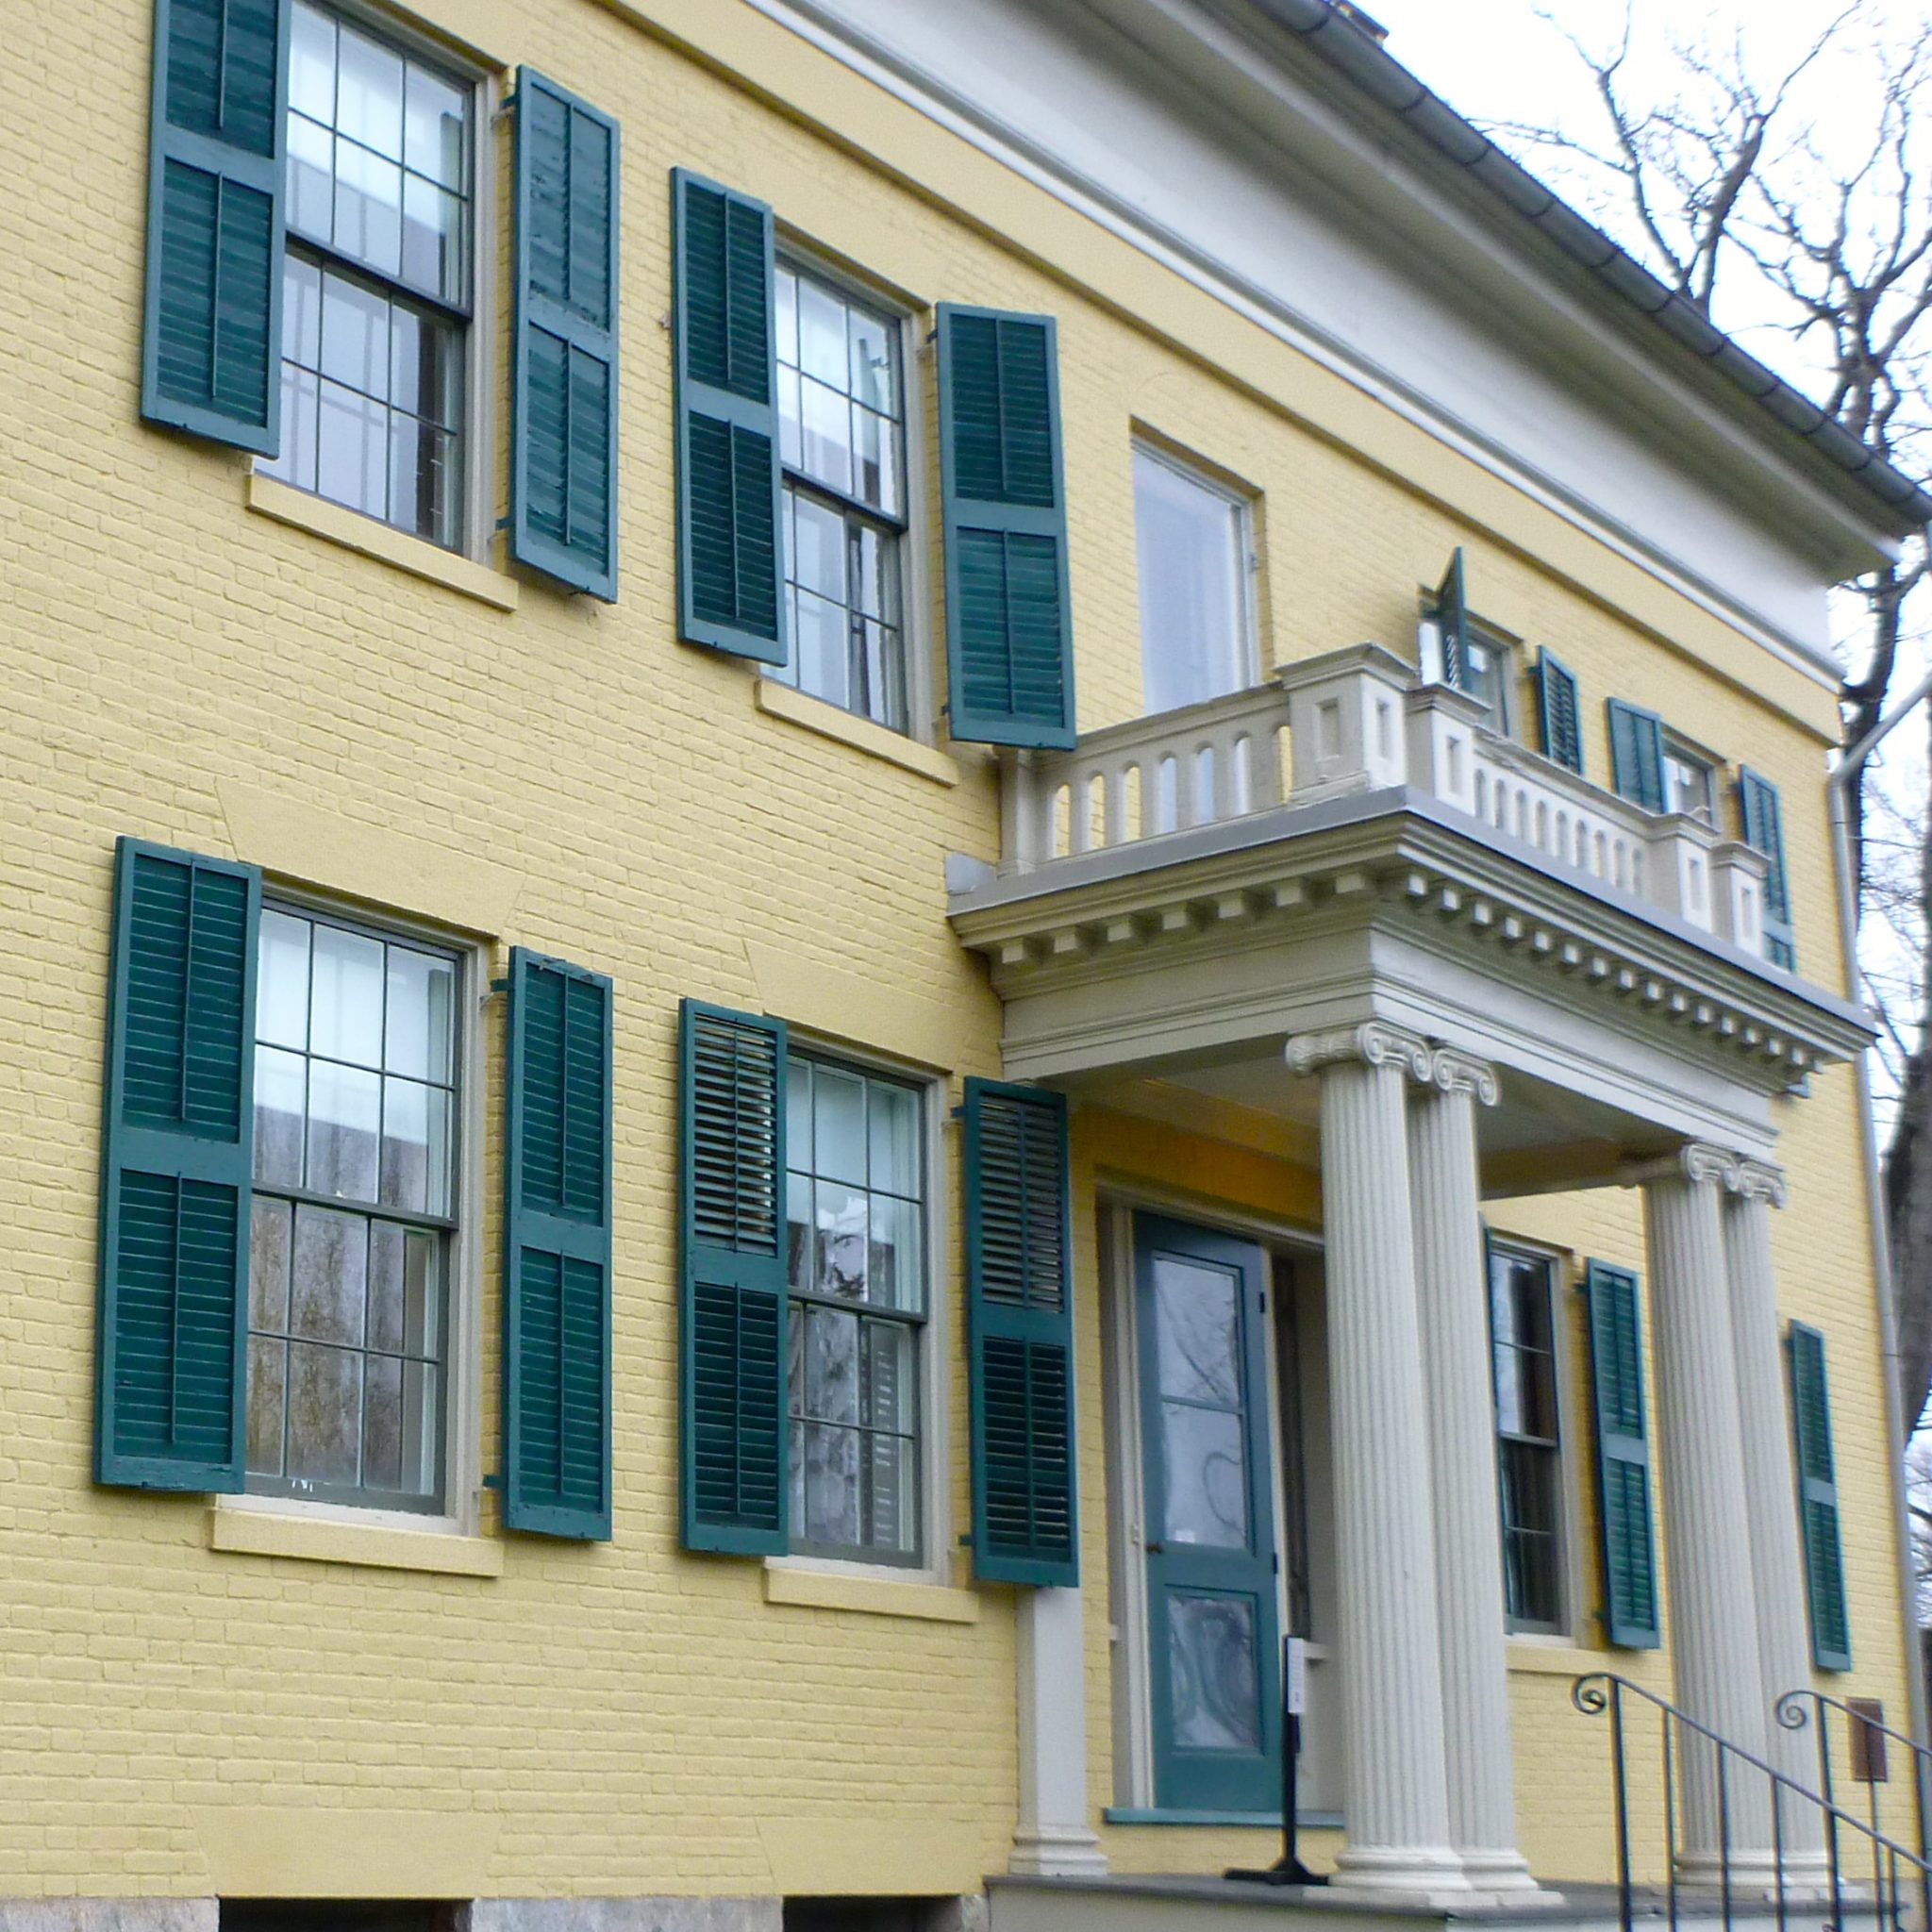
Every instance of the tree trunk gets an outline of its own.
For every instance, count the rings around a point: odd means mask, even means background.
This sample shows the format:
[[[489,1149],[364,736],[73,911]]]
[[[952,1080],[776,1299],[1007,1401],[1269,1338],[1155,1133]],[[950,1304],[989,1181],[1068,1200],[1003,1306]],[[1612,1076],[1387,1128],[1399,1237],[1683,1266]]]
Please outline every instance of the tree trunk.
[[[1894,1128],[1886,1161],[1885,1190],[1898,1347],[1897,1369],[1902,1424],[1909,1440],[1932,1390],[1932,968],[1921,960],[1918,1041],[1905,1068]],[[1919,858],[1921,908],[1932,908],[1932,818],[1922,826]],[[1928,737],[1932,737],[1932,708],[1928,708]]]

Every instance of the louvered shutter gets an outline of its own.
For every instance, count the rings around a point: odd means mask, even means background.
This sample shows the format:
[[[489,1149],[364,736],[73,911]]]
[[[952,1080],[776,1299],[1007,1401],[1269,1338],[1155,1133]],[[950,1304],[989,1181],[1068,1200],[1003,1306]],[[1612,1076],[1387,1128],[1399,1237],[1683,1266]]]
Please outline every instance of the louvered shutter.
[[[157,0],[153,61],[142,400],[143,417],[269,457],[278,452],[289,0]]]
[[[1597,1447],[1600,1542],[1604,1579],[1604,1621],[1609,1643],[1623,1648],[1652,1648],[1660,1641],[1641,1349],[1640,1280],[1636,1273],[1592,1260],[1585,1283],[1591,1338]]]
[[[247,1294],[253,1127],[254,1003],[260,881],[255,869],[124,839],[117,845],[102,1190],[95,1429],[95,1479],[105,1483],[202,1492],[241,1491],[244,1465]]]
[[[1071,748],[1076,736],[1055,322],[1050,318],[941,304],[937,314],[951,737],[960,740],[1026,747]]]
[[[783,593],[774,315],[775,291],[772,211],[766,205],[681,169],[673,171],[674,308],[680,635],[685,641],[776,665],[787,663],[789,628]]]
[[[1666,809],[1661,721],[1655,713],[1613,698],[1606,702],[1612,758],[1613,785],[1618,794],[1647,811],[1661,812]]]
[[[506,1065],[504,1324],[504,1522],[511,1529],[598,1541],[611,1534],[611,982],[602,975],[516,947],[510,958]]]
[[[1824,1354],[1824,1338],[1816,1330],[1794,1322],[1790,1324],[1788,1343],[1802,1533],[1814,1665],[1821,1670],[1849,1671],[1852,1661]]]
[[[1584,768],[1577,681],[1574,674],[1546,648],[1540,652],[1537,669],[1542,751],[1547,758],[1580,774]]]
[[[1782,839],[1780,800],[1776,786],[1746,767],[1740,772],[1739,796],[1744,843],[1767,858],[1767,873],[1763,893],[1765,953],[1772,962],[1790,971],[1796,965],[1787,868]]]
[[[681,1011],[682,1163],[681,1170],[682,1538],[689,1548],[744,1555],[784,1554],[788,1546],[786,1162],[784,1081],[787,1037],[784,1023],[685,1000]]]
[[[1466,689],[1471,674],[1468,613],[1463,549],[1457,547],[1434,597],[1433,617],[1438,631],[1441,682],[1457,689]]]
[[[537,73],[519,70],[515,122],[515,223],[510,552],[520,562],[608,603],[616,597],[620,134],[615,122]]]
[[[974,1572],[983,1580],[1073,1587],[1078,1580],[1068,1146],[1065,1101],[1043,1090],[969,1079],[965,1090],[964,1132]]]

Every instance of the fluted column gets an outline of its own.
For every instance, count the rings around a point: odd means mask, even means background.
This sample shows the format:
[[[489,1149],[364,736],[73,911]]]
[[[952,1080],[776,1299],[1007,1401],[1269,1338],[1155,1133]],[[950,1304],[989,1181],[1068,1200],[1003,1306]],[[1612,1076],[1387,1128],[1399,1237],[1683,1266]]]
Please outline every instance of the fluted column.
[[[1787,1414],[1771,1240],[1771,1209],[1787,1198],[1783,1177],[1776,1168],[1750,1161],[1740,1163],[1736,1185],[1724,1211],[1739,1396],[1739,1430],[1747,1496],[1752,1580],[1762,1679],[1761,1703],[1769,1711],[1785,1693],[1810,1683],[1810,1659],[1794,1470]],[[1782,1821],[1788,1881],[1824,1875],[1824,1820],[1808,1807],[1788,1803]],[[1801,1785],[1816,1780],[1815,1749],[1809,1732],[1801,1735],[1774,1722],[1769,1727],[1770,1761]]]
[[[1428,1443],[1408,1183],[1405,1082],[1429,1074],[1425,1042],[1396,1028],[1372,1023],[1351,1030],[1297,1038],[1287,1048],[1291,1069],[1321,1074],[1321,1139],[1336,1518],[1339,1662],[1347,1731],[1343,1811],[1347,1837],[1334,1883],[1356,1895],[1462,1904],[1472,1895],[1452,1841],[1446,1776]]]
[[[1769,1723],[1756,1618],[1751,1610],[1752,1552],[1724,1224],[1723,1190],[1736,1179],[1738,1162],[1721,1150],[1693,1143],[1645,1188],[1656,1332],[1656,1357],[1671,1641],[1677,1704],[1687,1714],[1760,1759],[1767,1750]],[[1715,1878],[1720,1857],[1719,1799],[1713,1752],[1687,1739],[1679,1870],[1691,1881]],[[1738,1773],[1727,1794],[1733,1877],[1771,1877],[1771,1824],[1768,1795],[1761,1776]]]
[[[1434,1528],[1446,1772],[1452,1837],[1469,1883],[1481,1892],[1540,1895],[1517,1845],[1486,1275],[1480,1222],[1474,1108],[1496,1104],[1499,1084],[1488,1064],[1440,1047],[1430,1057],[1430,1086],[1412,1105],[1409,1117],[1410,1184],[1434,1502]]]

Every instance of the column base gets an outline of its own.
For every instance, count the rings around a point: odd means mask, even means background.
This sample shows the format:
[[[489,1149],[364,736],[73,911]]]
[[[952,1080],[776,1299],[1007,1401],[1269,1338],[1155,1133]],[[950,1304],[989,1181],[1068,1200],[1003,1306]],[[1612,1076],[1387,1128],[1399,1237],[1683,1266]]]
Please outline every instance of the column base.
[[[1466,1850],[1459,1854],[1464,1875],[1485,1908],[1511,1908],[1520,1907],[1551,1907],[1564,1904],[1563,1893],[1538,1884],[1519,1851],[1510,1850]]]
[[[1830,1899],[1832,1892],[1828,1858],[1823,1850],[1788,1853],[1783,1859],[1782,1892],[1787,1905],[1810,1905]],[[1778,1860],[1771,1850],[1748,1850],[1730,1854],[1728,1878],[1731,1894],[1757,1902],[1775,1902],[1780,1890]],[[1680,1855],[1675,1867],[1679,1885],[1708,1892],[1720,1892],[1724,1883],[1724,1865],[1716,1852]],[[1839,1894],[1848,1900],[1860,1895],[1852,1882],[1841,1880]]]
[[[1464,1911],[1479,1902],[1458,1855],[1446,1847],[1345,1848],[1339,1856],[1329,1888],[1331,1894],[1372,1903]]]
[[[1084,1825],[1043,1825],[1017,1830],[1008,1870],[1016,1875],[1105,1877],[1108,1868],[1105,1853],[1100,1849],[1097,1834]]]

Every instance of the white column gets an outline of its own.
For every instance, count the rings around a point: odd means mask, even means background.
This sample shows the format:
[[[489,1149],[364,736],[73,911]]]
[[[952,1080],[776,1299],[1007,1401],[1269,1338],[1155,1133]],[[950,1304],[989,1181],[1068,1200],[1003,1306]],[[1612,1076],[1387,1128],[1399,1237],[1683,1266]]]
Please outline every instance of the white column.
[[[1676,1703],[1690,1716],[1760,1760],[1767,1751],[1769,1724],[1752,1591],[1752,1554],[1723,1217],[1723,1189],[1736,1178],[1737,1161],[1720,1149],[1694,1143],[1646,1187],[1670,1627]],[[1694,1883],[1715,1879],[1719,1855],[1719,1799],[1713,1752],[1693,1738],[1686,1741],[1680,1873]],[[1733,1878],[1753,1883],[1772,1876],[1769,1793],[1760,1775],[1735,1767],[1727,1797]]]
[[[1810,1658],[1794,1468],[1788,1418],[1771,1241],[1771,1208],[1783,1206],[1787,1193],[1780,1170],[1747,1160],[1739,1167],[1737,1186],[1724,1209],[1731,1318],[1737,1364],[1740,1432],[1747,1496],[1752,1580],[1762,1677],[1761,1703],[1769,1712],[1785,1693],[1810,1684]],[[1824,1821],[1810,1807],[1787,1802],[1782,1821],[1788,1881],[1823,1877],[1824,1870]],[[1814,1735],[1787,1729],[1774,1720],[1769,1726],[1770,1762],[1800,1785],[1816,1784]]]
[[[1033,1588],[1017,1592],[1019,1761],[1019,1815],[1009,1869],[1017,1874],[1040,1875],[1100,1875],[1108,1867],[1090,1820],[1087,1782],[1085,1670],[1080,1591],[1076,1588]]]
[[[1321,1072],[1321,1146],[1335,1493],[1339,1661],[1347,1739],[1343,1810],[1346,1840],[1334,1881],[1338,1890],[1383,1900],[1467,1906],[1473,1895],[1452,1842],[1445,1763],[1428,1443],[1408,1187],[1405,1081],[1428,1076],[1428,1049],[1421,1040],[1377,1022],[1350,1030],[1298,1038],[1288,1046],[1288,1062],[1296,1073]]]
[[[1431,1087],[1412,1104],[1409,1119],[1410,1182],[1430,1449],[1446,1772],[1452,1838],[1469,1882],[1479,1891],[1550,1902],[1538,1889],[1517,1846],[1487,1288],[1480,1219],[1474,1107],[1495,1105],[1499,1083],[1487,1063],[1440,1048],[1430,1058]]]

